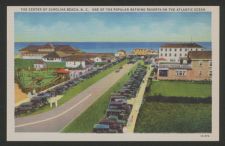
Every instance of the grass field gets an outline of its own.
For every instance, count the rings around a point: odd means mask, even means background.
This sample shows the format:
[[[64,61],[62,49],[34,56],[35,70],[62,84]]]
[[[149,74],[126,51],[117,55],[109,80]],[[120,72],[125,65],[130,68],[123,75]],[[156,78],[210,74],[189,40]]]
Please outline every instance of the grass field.
[[[141,108],[135,129],[135,132],[146,133],[158,133],[162,132],[175,133],[173,132],[184,133],[207,132],[211,132],[211,104],[181,104],[177,103],[175,104],[171,103],[149,102],[145,102]]]
[[[23,69],[28,69],[28,68],[32,69],[33,68],[33,64],[38,60],[31,59],[27,60],[29,59],[22,59],[16,58],[15,61],[15,69],[20,69],[18,68]],[[51,62],[48,62],[47,65],[48,68],[64,68],[65,66],[65,62],[53,62],[55,63]]]
[[[31,89],[35,88],[42,87],[52,83],[52,82],[57,76],[57,75],[53,73],[56,71],[52,70],[38,71],[33,71],[21,70],[19,73],[19,80],[21,84],[22,84],[24,88],[33,88]],[[40,79],[40,81],[35,80],[37,79]]]
[[[126,74],[114,85],[92,105],[82,114],[75,120],[62,130],[64,131],[62,132],[80,132],[78,133],[92,132],[93,126],[101,119],[105,116],[105,114],[109,101],[111,93],[118,91],[129,78],[131,76]],[[132,68],[133,71],[136,67],[136,66]]]
[[[152,85],[151,86],[151,90],[149,90],[149,92],[144,95],[147,96],[152,96],[156,95],[167,96],[177,96],[194,97],[206,97],[211,96],[211,84],[209,83],[199,83],[191,82],[173,81],[153,81]]]
[[[127,60],[125,60],[121,62],[101,72],[97,74],[91,78],[87,79],[80,83],[78,85],[71,88],[64,93],[63,97],[59,100],[58,104],[59,106],[63,104],[68,101],[75,96],[80,93],[87,88],[102,78],[106,76],[112,72],[116,69],[123,65],[127,63]],[[50,106],[46,105],[48,106],[44,106],[37,110],[31,113],[27,114],[20,115],[21,117],[24,116],[37,114],[51,110]]]

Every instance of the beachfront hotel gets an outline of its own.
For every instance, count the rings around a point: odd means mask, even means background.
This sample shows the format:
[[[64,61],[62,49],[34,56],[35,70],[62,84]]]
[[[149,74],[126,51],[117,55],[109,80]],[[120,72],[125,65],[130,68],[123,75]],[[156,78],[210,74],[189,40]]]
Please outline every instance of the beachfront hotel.
[[[180,62],[180,58],[182,58],[187,57],[188,53],[188,52],[193,51],[203,51],[204,49],[203,47],[196,43],[168,43],[164,44],[160,47],[159,52],[159,58],[163,58],[168,62]]]

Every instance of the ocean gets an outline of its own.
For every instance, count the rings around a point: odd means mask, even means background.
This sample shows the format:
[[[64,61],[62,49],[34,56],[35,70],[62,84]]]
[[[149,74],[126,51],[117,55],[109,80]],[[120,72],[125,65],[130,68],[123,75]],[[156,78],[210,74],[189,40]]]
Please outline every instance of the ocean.
[[[158,50],[163,43],[167,43],[165,42],[50,42],[53,44],[60,45],[70,45],[76,48],[78,48],[82,51],[86,52],[105,53],[114,53],[121,49],[125,50],[126,52],[130,52],[135,48],[150,48],[156,50]],[[15,45],[15,54],[18,54],[19,50],[29,45],[42,45],[47,43],[49,42],[16,42]],[[211,48],[211,42],[195,42],[202,46],[208,50],[212,49]]]

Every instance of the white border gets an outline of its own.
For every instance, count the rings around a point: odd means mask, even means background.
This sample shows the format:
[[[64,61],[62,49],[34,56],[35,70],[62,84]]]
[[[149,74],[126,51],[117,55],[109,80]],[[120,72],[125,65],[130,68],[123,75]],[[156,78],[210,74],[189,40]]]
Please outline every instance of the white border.
[[[131,134],[96,134],[64,133],[29,133],[15,132],[14,107],[15,107],[14,96],[14,59],[14,12],[21,12],[21,8],[27,8],[31,7],[40,8],[51,8],[46,6],[28,6],[30,7],[9,6],[7,9],[7,141],[219,141],[219,6],[198,6],[198,8],[205,8],[207,12],[211,12],[212,16],[211,22],[212,24],[211,32],[212,44],[212,57],[213,63],[212,68],[213,72],[212,81],[213,79],[212,86],[212,134],[204,133],[185,134],[177,133],[165,133],[161,134],[157,133],[149,133],[141,134],[137,133]],[[142,7],[132,6],[132,8],[173,8],[177,8],[177,6],[154,6]],[[89,8],[87,9],[96,8],[102,8],[99,6],[84,6],[76,8]],[[183,6],[179,8],[193,8],[197,7]],[[113,8],[119,8],[119,6],[115,7],[107,6]],[[68,8],[75,8],[73,5]],[[57,8],[63,8],[61,7],[57,6]],[[127,6],[125,8],[131,8]]]

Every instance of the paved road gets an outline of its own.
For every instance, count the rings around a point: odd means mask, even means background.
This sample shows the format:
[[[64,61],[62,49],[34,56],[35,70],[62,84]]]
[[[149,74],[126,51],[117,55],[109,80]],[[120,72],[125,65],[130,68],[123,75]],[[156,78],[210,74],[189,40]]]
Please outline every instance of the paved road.
[[[125,64],[121,70],[117,73],[113,72],[98,81],[70,100],[63,105],[52,110],[44,113],[27,117],[17,118],[15,120],[16,127],[15,130],[17,132],[58,132],[64,128],[64,127],[75,119],[91,105],[102,95],[111,87],[124,75],[129,72],[129,70],[135,65],[133,64]]]

